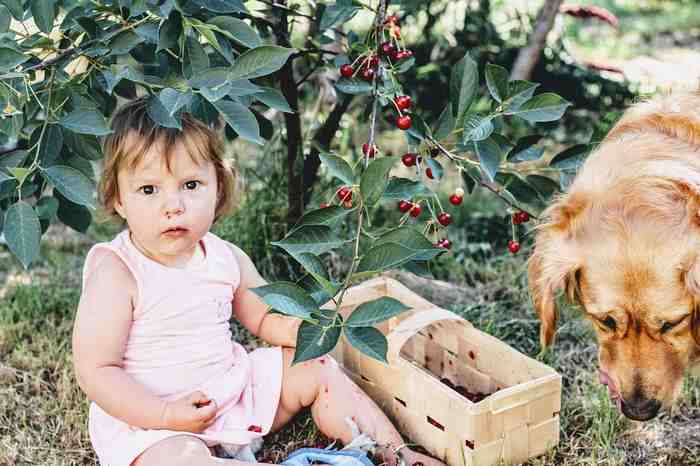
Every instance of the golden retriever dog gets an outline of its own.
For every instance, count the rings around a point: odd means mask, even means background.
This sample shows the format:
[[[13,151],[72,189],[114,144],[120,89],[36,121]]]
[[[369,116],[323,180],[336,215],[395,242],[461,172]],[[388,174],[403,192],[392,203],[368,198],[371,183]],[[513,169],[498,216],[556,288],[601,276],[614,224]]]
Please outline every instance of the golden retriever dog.
[[[568,190],[556,198],[543,214],[541,223],[536,227],[534,251],[528,262],[529,285],[534,306],[541,322],[540,339],[544,349],[553,342],[558,312],[555,299],[561,291],[568,301],[579,305],[595,328],[599,346],[599,379],[607,386],[611,398],[628,418],[642,421],[654,418],[661,407],[670,407],[681,391],[685,371],[700,361],[700,92],[676,92],[639,103],[628,109],[604,140],[582,165]]]

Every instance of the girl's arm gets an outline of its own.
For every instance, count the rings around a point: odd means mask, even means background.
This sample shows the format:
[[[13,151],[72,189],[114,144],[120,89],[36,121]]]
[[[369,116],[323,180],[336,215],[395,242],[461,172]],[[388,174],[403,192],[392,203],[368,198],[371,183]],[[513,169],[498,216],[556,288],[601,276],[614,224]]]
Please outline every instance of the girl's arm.
[[[268,312],[269,306],[249,289],[268,284],[260,275],[248,255],[235,245],[229,243],[237,259],[240,270],[240,283],[233,300],[233,311],[238,320],[252,333],[274,346],[295,347],[298,330],[302,320],[292,317]]]
[[[164,416],[166,403],[123,371],[122,358],[132,320],[132,300],[136,293],[135,280],[124,263],[115,254],[109,253],[104,256],[87,279],[81,296],[75,320],[72,340],[74,365],[78,384],[92,401],[98,404],[105,412],[131,425],[149,429],[164,428]]]

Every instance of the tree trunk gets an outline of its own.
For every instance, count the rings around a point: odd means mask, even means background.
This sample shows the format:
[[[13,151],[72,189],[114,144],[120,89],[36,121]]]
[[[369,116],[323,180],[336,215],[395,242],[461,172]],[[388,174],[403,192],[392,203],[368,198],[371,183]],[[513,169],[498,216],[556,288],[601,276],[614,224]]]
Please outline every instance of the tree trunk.
[[[510,80],[527,80],[531,75],[533,70],[539,59],[546,42],[547,36],[553,26],[555,19],[563,0],[546,0],[538,14],[532,34],[528,46],[521,49],[512,68]]]

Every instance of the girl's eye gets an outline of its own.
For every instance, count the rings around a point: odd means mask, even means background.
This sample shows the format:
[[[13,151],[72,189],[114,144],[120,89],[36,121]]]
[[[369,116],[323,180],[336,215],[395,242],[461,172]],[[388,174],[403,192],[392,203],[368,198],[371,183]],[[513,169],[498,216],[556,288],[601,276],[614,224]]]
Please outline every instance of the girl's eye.
[[[200,182],[195,180],[191,181],[189,181],[185,183],[185,187],[189,190],[193,190],[197,188],[199,186]]]
[[[140,193],[141,192],[145,195],[150,195],[154,194],[156,190],[155,186],[151,185],[146,185],[139,188]]]
[[[609,316],[602,320],[602,324],[612,331],[616,330],[616,323],[614,319]]]

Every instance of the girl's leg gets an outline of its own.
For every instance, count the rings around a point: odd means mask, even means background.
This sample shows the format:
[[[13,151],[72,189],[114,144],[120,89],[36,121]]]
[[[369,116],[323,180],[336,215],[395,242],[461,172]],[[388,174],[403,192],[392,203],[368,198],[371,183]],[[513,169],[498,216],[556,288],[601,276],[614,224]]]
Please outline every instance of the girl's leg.
[[[358,426],[360,431],[370,436],[380,445],[385,446],[377,451],[390,466],[396,465],[396,456],[392,451],[403,444],[402,437],[379,407],[347,376],[333,359],[327,356],[291,366],[295,350],[288,348],[283,348],[284,368],[281,397],[272,430],[276,430],[285,424],[303,408],[310,406],[312,416],[319,429],[328,437],[338,439],[345,445],[352,440],[352,433],[345,419],[350,417]],[[442,462],[404,447],[400,452],[409,466],[416,462],[420,462],[425,466],[445,466]]]
[[[203,441],[195,437],[188,435],[183,435],[165,439],[150,447],[132,462],[131,466],[160,466],[164,465],[173,466],[251,466],[251,464],[237,460],[217,458],[212,455],[210,450]]]

